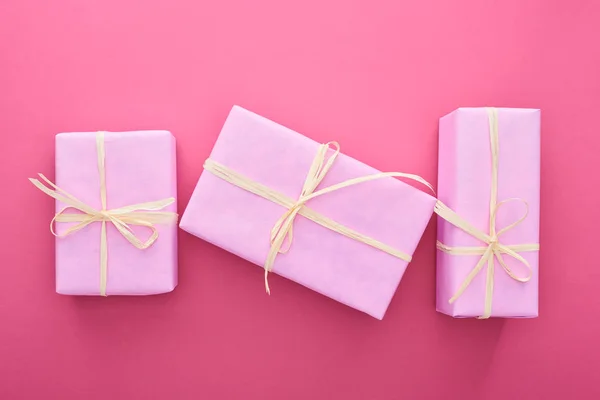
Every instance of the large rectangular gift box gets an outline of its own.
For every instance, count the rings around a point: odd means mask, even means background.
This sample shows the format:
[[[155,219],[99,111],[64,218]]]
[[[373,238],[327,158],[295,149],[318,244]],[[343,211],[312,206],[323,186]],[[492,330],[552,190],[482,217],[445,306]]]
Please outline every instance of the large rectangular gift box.
[[[31,180],[37,187],[56,199],[56,215],[53,227],[56,237],[56,291],[61,294],[78,295],[148,295],[172,291],[177,284],[176,150],[174,137],[167,131],[156,131],[60,133],[56,137],[56,187],[42,176],[43,186],[40,180]]]
[[[540,111],[536,109],[490,108],[460,108],[439,120],[439,172],[438,191],[439,201],[435,208],[438,214],[437,311],[456,317],[536,317],[538,313],[538,266],[540,199]]]
[[[275,258],[273,272],[377,318],[382,318],[436,205],[433,197],[400,180],[388,177],[347,187],[307,200],[302,206],[294,207],[294,202],[304,194],[315,192],[350,179],[378,173],[375,169],[340,153],[316,188],[304,183],[309,175],[319,175],[317,165],[310,169],[318,154],[325,155],[321,168],[335,152],[296,132],[242,108],[234,106],[224,125],[181,220],[180,228],[260,266],[266,264],[272,246],[286,221],[293,225],[293,238],[287,235],[281,251]],[[321,225],[330,225],[332,220],[343,226],[344,234]],[[230,182],[233,176],[249,184],[244,189]],[[288,200],[268,200],[274,192]],[[263,281],[256,279],[257,290],[261,290]],[[405,257],[391,255],[395,250],[402,252]],[[364,240],[356,240],[354,233],[361,235]],[[324,223],[320,217],[326,217],[330,222]],[[378,243],[375,247],[363,241]],[[209,164],[213,171],[206,170]]]

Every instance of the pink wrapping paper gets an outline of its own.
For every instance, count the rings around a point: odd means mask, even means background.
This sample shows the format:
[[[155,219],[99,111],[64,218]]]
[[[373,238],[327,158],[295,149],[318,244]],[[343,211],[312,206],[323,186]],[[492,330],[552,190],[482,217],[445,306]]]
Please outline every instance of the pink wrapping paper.
[[[107,197],[107,210],[134,204],[176,197],[176,170],[175,139],[168,131],[137,131],[133,132],[106,132],[105,137],[105,162]],[[107,295],[148,295],[172,291],[177,284],[177,223],[168,225],[156,224],[160,238],[150,247],[143,250],[137,249],[122,236],[111,223],[107,223],[108,270],[107,275]],[[65,237],[56,239],[56,289],[58,293],[73,295],[99,295],[100,279],[100,245],[101,223],[93,223],[82,230]],[[96,209],[101,209],[100,188],[95,132],[65,133],[56,135],[56,185]],[[146,227],[131,227],[143,240],[151,234]],[[68,223],[57,223],[56,228],[59,233],[68,227]],[[176,212],[176,202],[161,211]],[[57,201],[56,213],[66,205]]]
[[[440,119],[439,148],[439,171],[438,194],[441,201],[476,228],[484,232],[489,232],[491,173],[492,168],[488,116],[485,108],[461,108]],[[499,155],[498,190],[498,202],[511,198],[520,198],[528,202],[529,208],[528,216],[522,223],[501,236],[500,241],[506,245],[539,243],[540,163],[540,111],[536,109],[520,109],[498,108]],[[486,265],[462,295],[452,304],[447,303],[470,271],[474,268],[481,256],[451,255],[438,250],[437,267],[437,311],[456,317],[480,317],[484,312]],[[529,262],[533,271],[531,281],[523,283],[511,279],[495,259],[492,317],[536,317],[538,313],[538,251],[519,252]],[[484,246],[481,242],[441,218],[438,218],[438,240],[448,246]],[[525,213],[525,206],[517,201],[505,205],[497,212],[496,225],[498,230],[518,220]],[[519,276],[527,276],[527,268],[510,256],[504,256],[505,263]]]
[[[294,223],[294,237],[289,252],[278,255],[274,265],[274,272],[381,320],[407,266],[405,261],[334,232],[298,215]],[[318,143],[298,133],[235,105],[229,115],[209,158],[292,198],[298,198],[310,166],[317,152]],[[386,178],[342,189],[308,201],[308,207],[352,229],[376,239],[408,254],[413,253],[431,216],[435,202],[433,197],[397,179]],[[182,229],[262,267],[270,247],[270,230],[286,210],[282,207],[233,185],[204,170],[180,222]],[[373,174],[379,171],[341,153],[318,188],[322,188],[353,178]],[[262,277],[258,273],[254,282],[257,290],[264,290]],[[271,284],[272,296],[277,296],[278,286]]]

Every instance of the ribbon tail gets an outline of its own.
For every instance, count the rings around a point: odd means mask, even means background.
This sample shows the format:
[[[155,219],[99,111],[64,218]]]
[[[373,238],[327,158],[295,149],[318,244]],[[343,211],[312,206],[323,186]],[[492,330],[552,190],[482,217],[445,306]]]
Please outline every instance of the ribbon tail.
[[[290,226],[289,228],[290,220],[292,218],[293,210],[291,209],[286,211],[286,213],[280,217],[271,230],[270,241],[272,245],[282,233],[284,231],[286,231],[285,236],[289,235]]]
[[[29,178],[29,181],[36,187],[43,192],[49,196],[82,212],[88,214],[94,214],[96,211],[72,195],[62,189],[58,187],[42,174],[39,174],[39,176],[48,186],[44,185],[44,184],[37,179]],[[49,186],[53,188],[51,189],[48,187]]]
[[[279,248],[279,253],[283,254],[288,252],[291,246],[291,245],[293,238],[293,224],[291,224],[284,240],[280,249]]]
[[[271,247],[268,254],[266,261],[264,265],[264,273],[265,289],[267,294],[270,295],[270,289],[268,281],[268,275],[272,268],[272,266],[280,248],[281,244],[281,240],[279,236],[275,240],[279,242],[279,246],[276,246],[276,242],[272,243]]]
[[[480,271],[483,267],[486,261],[491,257],[493,248],[490,246],[483,255],[480,259],[476,265],[467,276],[462,283],[459,288],[455,293],[449,300],[450,305],[457,300],[463,293],[471,283],[475,277]]]
[[[266,293],[270,295],[270,288],[268,282],[268,274],[272,269],[275,259],[280,251],[283,243],[290,229],[292,220],[287,219],[274,237],[272,237],[271,244],[267,258],[264,265],[265,273],[265,285]]]
[[[304,198],[305,202],[312,199],[337,190],[348,187],[367,182],[384,178],[400,178],[415,181],[425,186],[435,194],[433,186],[420,176],[413,174],[394,172],[384,172],[351,179],[330,186],[312,193]]]
[[[264,265],[264,273],[265,289],[267,294],[270,295],[270,289],[268,281],[268,275],[272,268],[272,266],[276,257],[278,253],[278,247],[272,246],[267,257],[267,259]]]
[[[284,236],[279,247],[278,253],[284,254],[288,252],[291,246],[293,239],[293,224],[296,216],[299,212],[302,206],[295,208],[287,217],[283,222],[280,229],[277,233],[277,235],[284,233]],[[275,239],[272,235],[272,240]]]
[[[271,294],[269,285],[268,280],[268,276],[269,270],[265,267],[264,277],[265,287],[266,292],[269,296]]]

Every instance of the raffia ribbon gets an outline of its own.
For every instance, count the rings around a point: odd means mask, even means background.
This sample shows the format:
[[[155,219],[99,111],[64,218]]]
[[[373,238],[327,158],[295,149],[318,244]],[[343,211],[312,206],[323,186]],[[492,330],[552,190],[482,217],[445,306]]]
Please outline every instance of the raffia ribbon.
[[[352,179],[315,191],[333,164],[340,151],[339,143],[335,142],[330,142],[319,146],[317,153],[310,167],[299,198],[294,200],[270,188],[252,180],[221,164],[211,159],[207,159],[204,164],[204,169],[223,180],[281,206],[288,209],[276,222],[271,230],[270,241],[271,246],[264,265],[264,279],[266,292],[270,295],[270,288],[268,282],[268,274],[272,270],[275,259],[279,253],[285,253],[289,250],[293,237],[293,223],[296,216],[300,215],[326,228],[350,238],[385,252],[407,262],[411,262],[411,256],[386,244],[355,231],[326,217],[307,207],[306,203],[312,199],[343,188],[370,181],[390,177],[396,177],[408,179],[421,183],[433,191],[433,187],[422,178],[416,175],[397,172],[380,173]],[[331,156],[327,157],[328,150],[333,148],[334,152]]]
[[[112,223],[121,235],[138,249],[145,249],[153,245],[159,235],[154,224],[165,224],[177,222],[177,214],[173,212],[159,211],[176,201],[173,197],[160,200],[136,204],[109,210],[106,209],[107,201],[105,167],[105,157],[104,132],[97,132],[96,137],[97,156],[100,184],[101,210],[97,210],[81,201],[72,195],[55,185],[42,174],[38,174],[47,186],[37,179],[29,179],[36,187],[48,195],[67,205],[56,214],[50,224],[50,230],[53,235],[59,237],[64,237],[77,232],[89,225],[96,222],[101,222],[100,251],[100,296],[106,296],[108,256],[106,222]],[[145,241],[140,240],[129,226],[141,226],[151,229],[151,236]],[[62,234],[57,234],[54,228],[54,222],[78,223],[65,230]],[[80,213],[65,213],[70,209],[80,211]]]
[[[453,296],[449,299],[449,303],[456,301],[463,293],[483,267],[487,264],[487,269],[484,312],[478,319],[486,319],[490,317],[492,312],[492,301],[494,285],[494,267],[496,259],[508,276],[517,282],[527,282],[531,279],[532,271],[530,263],[517,252],[539,251],[539,244],[535,243],[529,244],[507,245],[500,243],[499,239],[502,234],[515,227],[526,219],[529,209],[528,203],[523,199],[517,197],[497,202],[499,149],[498,122],[497,108],[487,108],[490,135],[492,162],[492,168],[490,206],[489,233],[483,232],[474,227],[440,201],[435,205],[435,212],[445,220],[486,244],[486,246],[470,247],[449,247],[438,241],[437,248],[442,251],[452,255],[481,255],[480,260],[467,276]],[[513,223],[499,230],[496,229],[496,219],[498,211],[503,205],[517,201],[525,204],[525,212],[523,216]],[[502,256],[504,254],[510,256],[522,263],[529,271],[526,277],[518,277],[505,262]]]

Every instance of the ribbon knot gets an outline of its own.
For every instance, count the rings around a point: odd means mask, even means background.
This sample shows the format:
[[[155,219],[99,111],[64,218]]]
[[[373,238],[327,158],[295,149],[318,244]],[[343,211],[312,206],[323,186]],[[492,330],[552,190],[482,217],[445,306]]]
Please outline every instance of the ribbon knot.
[[[488,271],[486,283],[486,295],[485,312],[480,318],[488,318],[491,314],[491,300],[493,289],[494,259],[496,259],[505,272],[514,280],[520,282],[526,282],[530,280],[532,275],[532,270],[529,262],[518,253],[522,251],[533,251],[539,249],[539,244],[506,245],[500,242],[499,237],[504,233],[518,225],[526,219],[528,212],[528,205],[526,201],[518,198],[503,200],[495,206],[490,226],[490,234],[488,235],[474,227],[451,210],[438,200],[434,210],[446,220],[472,236],[489,245],[484,247],[449,247],[438,241],[437,248],[449,254],[456,255],[481,255],[480,260],[467,276],[453,296],[449,299],[449,303],[455,302],[463,293],[484,266],[488,263]],[[497,212],[502,205],[515,201],[522,202],[526,208],[524,215],[513,223],[495,233],[495,221]],[[526,267],[528,271],[526,276],[517,276],[502,258],[504,254],[514,258]]]
[[[151,246],[157,239],[159,235],[154,223],[171,223],[177,220],[177,214],[172,212],[158,211],[175,202],[173,197],[151,202],[136,204],[114,209],[107,210],[105,167],[104,132],[97,132],[96,137],[96,143],[98,159],[98,168],[100,180],[100,196],[102,209],[98,210],[88,205],[54,184],[42,174],[38,174],[44,183],[36,179],[29,179],[36,187],[46,194],[67,205],[55,214],[50,223],[50,232],[57,237],[64,237],[75,233],[95,222],[101,222],[100,251],[100,295],[106,296],[107,272],[107,245],[106,222],[112,223],[120,234],[128,241],[138,249],[145,249]],[[151,235],[143,242],[131,228],[131,226],[140,226],[150,229]],[[75,223],[60,234],[55,231],[54,227],[56,222]],[[78,212],[65,212],[72,209]]]
[[[104,220],[110,220],[112,219],[109,211],[103,210],[98,213],[102,218]]]
[[[517,252],[539,251],[539,244],[535,243],[530,244],[508,245],[501,243],[499,239],[501,235],[514,228],[526,219],[529,211],[529,206],[526,200],[519,198],[512,198],[497,202],[498,180],[499,147],[497,110],[493,108],[488,108],[492,162],[489,226],[489,235],[474,227],[440,201],[436,203],[435,212],[445,220],[487,245],[479,247],[451,247],[437,241],[437,249],[452,255],[481,255],[480,259],[461,284],[453,296],[449,300],[450,304],[458,299],[485,265],[487,264],[486,290],[484,312],[479,318],[484,319],[491,317],[494,277],[495,258],[508,276],[518,282],[527,282],[531,279],[533,271],[528,261]],[[496,231],[496,221],[498,212],[500,208],[510,202],[521,202],[525,207],[525,214],[508,226]],[[528,271],[527,276],[517,276],[505,262],[503,258],[504,253],[515,259],[525,266]]]

